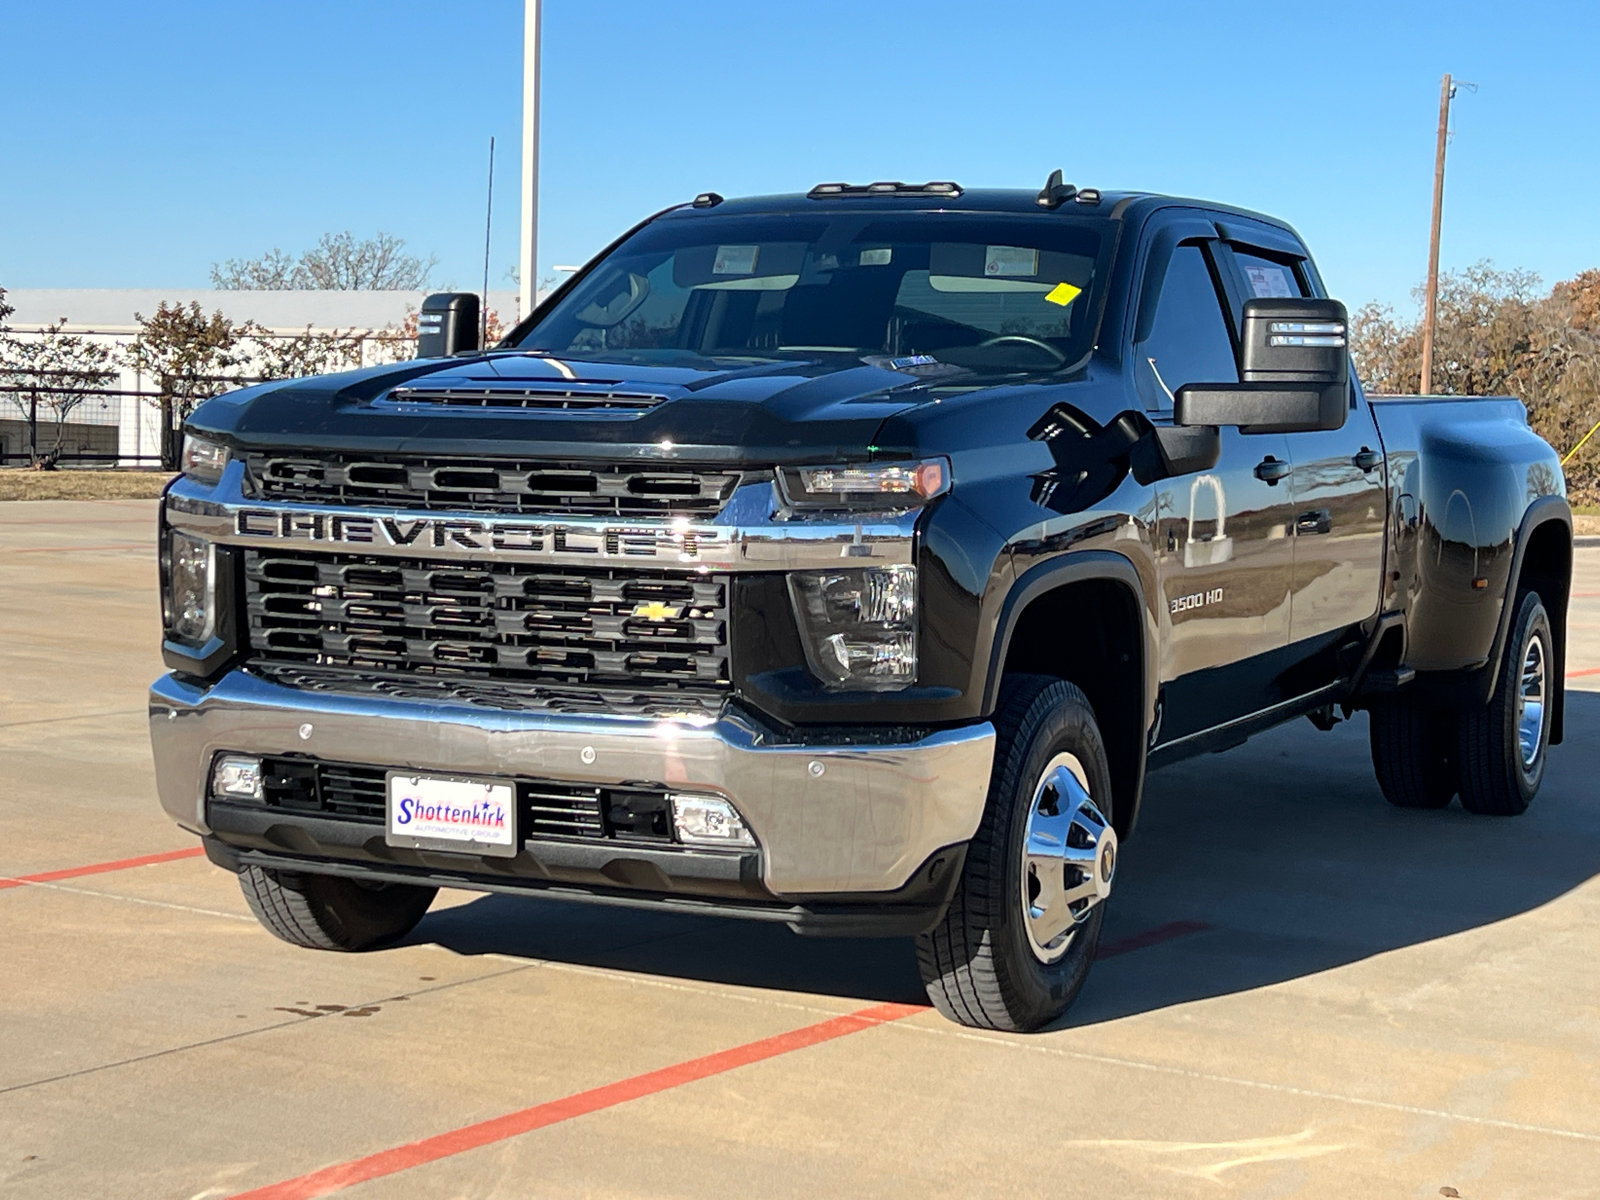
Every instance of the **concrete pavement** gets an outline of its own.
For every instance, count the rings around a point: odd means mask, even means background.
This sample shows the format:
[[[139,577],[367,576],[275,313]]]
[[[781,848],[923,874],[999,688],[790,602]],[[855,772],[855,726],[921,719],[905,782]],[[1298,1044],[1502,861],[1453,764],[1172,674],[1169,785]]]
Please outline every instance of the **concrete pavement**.
[[[256,927],[231,876],[192,858],[0,889],[0,1189],[9,1197],[229,1196],[439,1136],[421,1164],[353,1185],[350,1197],[985,1195],[1072,1197],[1365,1196],[1600,1197],[1600,548],[1581,550],[1575,582],[1568,731],[1537,805],[1515,822],[1390,809],[1372,781],[1363,717],[1321,735],[1304,722],[1152,777],[1144,825],[1128,845],[1105,933],[1111,948],[1064,1027],[1032,1038],[972,1033],[927,1012],[805,1033],[876,1005],[923,1003],[908,942],[816,941],[733,921],[588,908],[556,900],[446,893],[404,946],[360,957],[293,950]],[[0,504],[0,876],[27,876],[192,846],[157,809],[149,764],[143,690],[159,667],[151,502]],[[755,1044],[776,1051],[701,1075],[680,1065]],[[451,1132],[540,1106],[513,1137]]]

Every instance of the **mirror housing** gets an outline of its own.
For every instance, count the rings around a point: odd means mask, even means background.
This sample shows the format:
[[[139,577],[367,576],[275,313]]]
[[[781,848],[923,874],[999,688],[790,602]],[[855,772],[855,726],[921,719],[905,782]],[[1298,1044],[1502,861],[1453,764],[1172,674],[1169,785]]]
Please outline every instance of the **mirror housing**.
[[[420,359],[443,357],[479,349],[480,323],[479,297],[473,293],[438,293],[425,297],[418,319],[418,344],[416,357]]]
[[[1257,298],[1244,303],[1240,384],[1189,384],[1175,394],[1174,421],[1178,426],[1237,426],[1246,434],[1340,429],[1348,416],[1350,392],[1347,309],[1334,300]]]

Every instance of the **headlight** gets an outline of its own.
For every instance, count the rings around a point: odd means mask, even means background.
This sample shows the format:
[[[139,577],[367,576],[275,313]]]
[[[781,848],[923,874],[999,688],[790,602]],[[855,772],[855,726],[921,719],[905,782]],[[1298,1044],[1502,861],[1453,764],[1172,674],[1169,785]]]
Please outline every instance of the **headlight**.
[[[914,566],[795,572],[788,581],[810,669],[830,687],[845,690],[892,690],[906,687],[914,681],[918,663],[915,619],[917,572]]]
[[[906,463],[785,468],[778,472],[786,499],[792,507],[804,509],[896,509],[917,507],[948,490],[951,480],[948,460],[939,458]]]
[[[214,484],[218,482],[230,457],[230,449],[223,444],[191,434],[185,433],[180,463],[182,472],[185,476],[205,484]]]
[[[210,639],[216,628],[215,597],[215,547],[208,541],[173,530],[170,535],[170,557],[169,586],[166,601],[166,624],[170,633],[178,639],[198,645]]]

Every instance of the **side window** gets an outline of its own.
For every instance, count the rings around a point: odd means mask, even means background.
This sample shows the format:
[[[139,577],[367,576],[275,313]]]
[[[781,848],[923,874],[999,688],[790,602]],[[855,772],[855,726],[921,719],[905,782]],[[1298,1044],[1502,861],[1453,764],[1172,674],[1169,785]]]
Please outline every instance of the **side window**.
[[[1190,244],[1175,248],[1162,283],[1149,338],[1136,348],[1135,370],[1140,391],[1150,408],[1171,409],[1175,391],[1189,383],[1237,382],[1239,378],[1234,348],[1209,267],[1199,246]]]
[[[1252,254],[1235,247],[1234,256],[1244,280],[1247,298],[1296,298],[1308,295],[1297,272],[1291,265]]]

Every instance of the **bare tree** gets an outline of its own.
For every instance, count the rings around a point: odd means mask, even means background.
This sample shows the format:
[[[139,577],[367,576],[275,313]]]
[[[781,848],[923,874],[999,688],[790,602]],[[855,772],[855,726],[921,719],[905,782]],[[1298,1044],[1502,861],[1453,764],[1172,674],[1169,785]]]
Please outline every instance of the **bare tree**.
[[[426,290],[438,259],[431,255],[426,261],[404,252],[404,239],[381,231],[371,238],[358,240],[351,231],[324,234],[315,247],[294,258],[275,247],[256,259],[231,259],[211,267],[211,279],[218,290]]]
[[[298,260],[275,247],[258,258],[246,260],[230,259],[222,264],[213,264],[210,272],[213,286],[220,290],[294,290],[305,286],[297,280]]]
[[[202,401],[247,382],[241,369],[249,360],[246,343],[254,327],[248,325],[234,326],[220,310],[207,317],[197,302],[169,306],[163,300],[150,318],[134,313],[141,332],[123,351],[126,364],[152,379],[158,387],[162,413],[162,465],[168,469],[176,469],[178,449],[177,435],[184,421]]]
[[[115,378],[112,348],[88,338],[64,332],[64,318],[31,337],[7,337],[0,345],[0,384],[12,406],[20,410],[29,427],[29,459],[35,467],[52,468],[64,452],[65,428],[73,411]],[[41,415],[53,425],[52,447],[46,455],[39,454],[39,424]]]
[[[6,332],[5,320],[15,312],[14,307],[8,304],[5,299],[6,293],[6,289],[0,285],[0,333]]]

